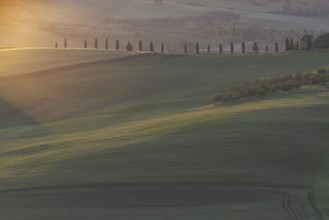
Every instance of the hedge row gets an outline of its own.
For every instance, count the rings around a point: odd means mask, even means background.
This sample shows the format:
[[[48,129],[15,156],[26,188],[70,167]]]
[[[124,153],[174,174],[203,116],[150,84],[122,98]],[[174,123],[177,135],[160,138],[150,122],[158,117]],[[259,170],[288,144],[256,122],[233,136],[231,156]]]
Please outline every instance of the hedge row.
[[[297,89],[305,85],[309,85],[322,84],[329,82],[329,69],[318,69],[318,72],[308,73],[303,74],[301,73],[294,74],[278,77],[274,77],[268,78],[258,79],[246,85],[235,88],[217,95],[212,98],[212,103],[215,103],[229,101],[238,100],[243,98],[264,96],[270,94],[280,91],[289,91],[293,89]]]

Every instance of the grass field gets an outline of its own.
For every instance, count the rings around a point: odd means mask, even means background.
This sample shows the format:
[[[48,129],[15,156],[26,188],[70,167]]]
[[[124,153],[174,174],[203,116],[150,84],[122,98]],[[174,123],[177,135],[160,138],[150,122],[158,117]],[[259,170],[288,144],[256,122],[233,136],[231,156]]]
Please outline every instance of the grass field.
[[[112,52],[88,50],[44,50],[5,50],[0,52],[3,57],[24,57],[25,68],[16,65],[9,58],[0,64],[0,69],[7,69],[0,79],[0,219],[11,219],[178,219],[325,219],[328,211],[328,129],[329,91],[328,86],[305,87],[301,90],[231,104],[215,106],[209,105],[209,99],[220,92],[256,78],[290,73],[311,71],[321,67],[328,67],[329,51],[259,55],[189,56],[135,55]]]
[[[20,74],[30,72],[34,72],[39,70],[43,70],[49,68],[54,68],[62,66],[76,64],[85,60],[90,62],[94,61],[123,57],[133,54],[126,52],[101,50],[89,49],[68,49],[64,51],[60,49],[56,50],[47,48],[37,48],[39,49],[31,48],[0,48],[0,52],[1,68],[0,76],[9,75]],[[65,53],[65,56],[62,56],[63,52]],[[16,64],[19,59],[19,65]]]

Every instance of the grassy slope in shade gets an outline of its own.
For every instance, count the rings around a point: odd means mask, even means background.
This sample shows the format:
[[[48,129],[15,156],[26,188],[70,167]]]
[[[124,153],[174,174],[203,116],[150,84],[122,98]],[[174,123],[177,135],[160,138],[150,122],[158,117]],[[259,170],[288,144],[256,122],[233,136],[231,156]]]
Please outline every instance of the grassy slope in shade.
[[[227,56],[203,56],[199,57],[169,56],[138,57],[134,59],[65,71],[54,74],[50,72],[35,76],[22,75],[15,79],[0,78],[1,109],[0,114],[0,190],[44,187],[43,190],[1,193],[0,202],[0,217],[8,219],[41,219],[46,216],[61,219],[109,219],[217,219],[221,217],[227,219],[288,219],[292,214],[318,219],[319,215],[308,199],[317,171],[322,169],[329,142],[327,135],[329,90],[325,87],[314,87],[236,105],[215,107],[207,106],[209,97],[243,82],[264,76],[280,75],[300,71],[307,71],[328,65],[329,51],[267,55]],[[325,208],[325,199],[320,199],[320,207]],[[289,202],[292,209],[283,209]],[[32,212],[36,206],[39,213]],[[324,180],[322,175],[315,179]],[[63,58],[67,51],[63,51]]]
[[[83,62],[87,60],[88,62],[103,59],[108,59],[127,56],[132,55],[127,52],[122,52],[105,50],[85,49],[55,49],[57,50],[46,48],[42,49],[20,48],[10,48],[6,49],[0,50],[0,76],[28,73],[35,71],[67,65],[77,63]],[[17,65],[17,61],[19,61],[19,65]]]

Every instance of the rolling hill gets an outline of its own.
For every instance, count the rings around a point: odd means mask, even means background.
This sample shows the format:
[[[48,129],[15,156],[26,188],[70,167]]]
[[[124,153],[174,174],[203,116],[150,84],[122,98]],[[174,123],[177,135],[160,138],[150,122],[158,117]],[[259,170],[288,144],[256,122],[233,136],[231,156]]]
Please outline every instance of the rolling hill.
[[[328,66],[329,51],[253,55],[195,56],[165,56],[153,54],[132,55],[122,52],[86,50],[28,50],[17,49],[0,51],[0,56],[24,57],[24,65],[18,67],[8,59],[1,63],[0,67],[7,70],[0,78],[0,219],[42,219],[46,217],[60,219],[201,219],[324,219],[327,213],[328,189],[328,122],[329,94],[328,85],[308,87],[287,93],[218,106],[209,105],[209,98],[220,92],[256,78],[299,72],[305,72]]]

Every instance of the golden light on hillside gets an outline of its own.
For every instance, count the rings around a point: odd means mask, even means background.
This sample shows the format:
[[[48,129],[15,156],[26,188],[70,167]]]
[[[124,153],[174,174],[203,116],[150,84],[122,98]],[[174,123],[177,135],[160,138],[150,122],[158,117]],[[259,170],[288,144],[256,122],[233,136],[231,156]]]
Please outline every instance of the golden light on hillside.
[[[11,13],[10,7],[17,6],[15,7],[19,7],[24,3],[18,0],[1,0],[0,3],[0,19],[4,19],[5,18],[9,15],[10,15],[10,11]]]
[[[0,34],[2,37],[0,44],[1,47],[11,46],[12,47],[28,46],[33,44],[38,41],[37,37],[39,32],[36,27],[39,24],[35,21],[38,21],[39,17],[33,10],[31,5],[22,0],[0,0]]]

